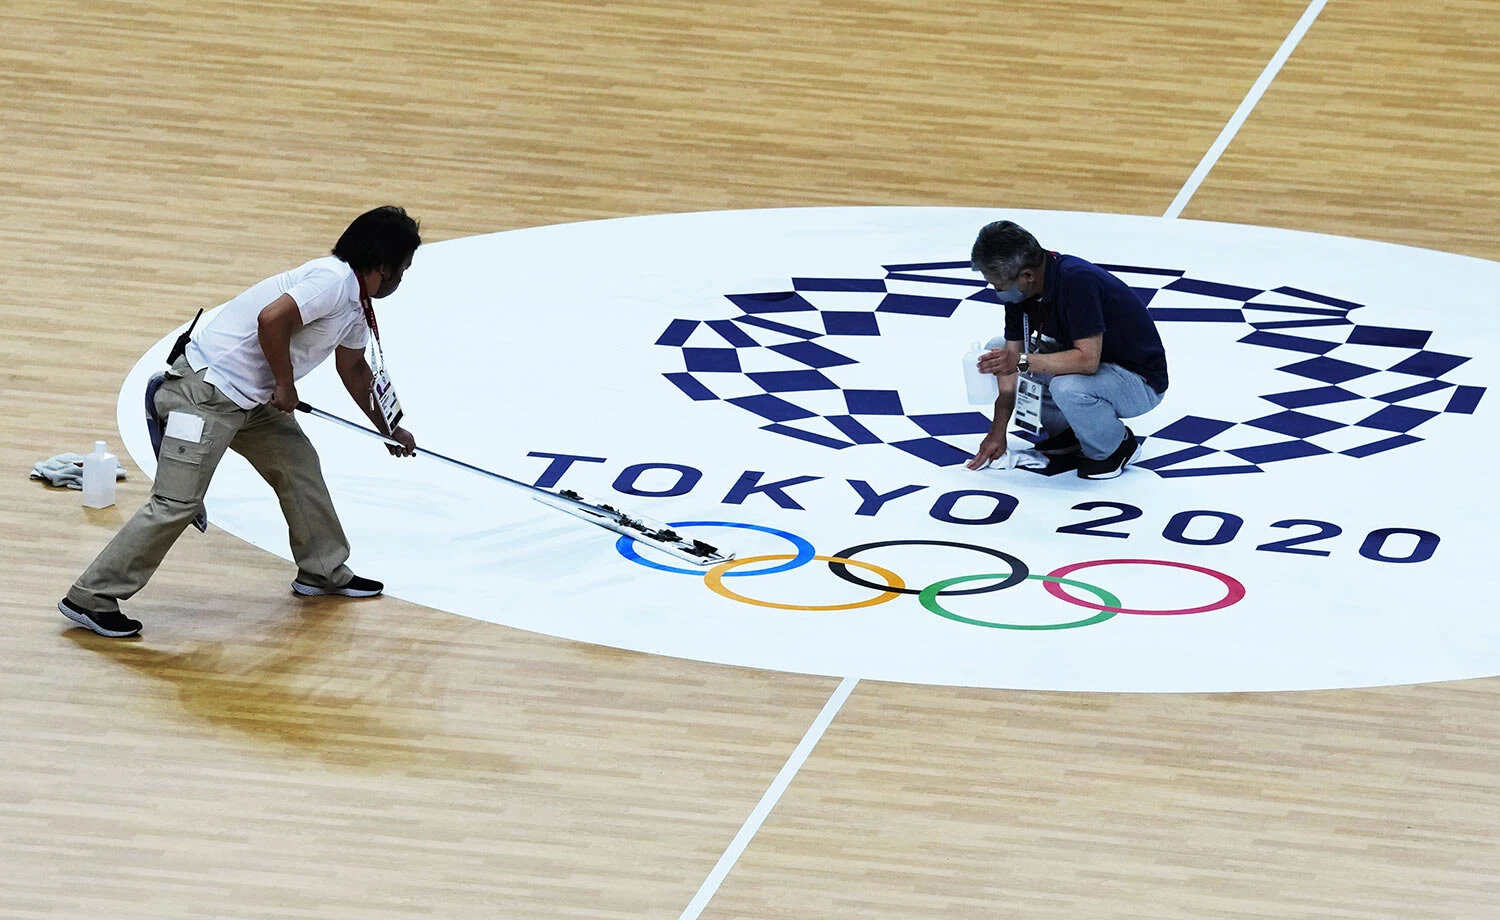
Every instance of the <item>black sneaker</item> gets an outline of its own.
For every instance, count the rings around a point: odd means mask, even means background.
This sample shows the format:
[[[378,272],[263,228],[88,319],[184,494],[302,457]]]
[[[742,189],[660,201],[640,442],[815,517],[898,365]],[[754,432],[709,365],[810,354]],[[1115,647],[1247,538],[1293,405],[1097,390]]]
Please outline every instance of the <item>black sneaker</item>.
[[[327,595],[357,597],[374,597],[383,593],[383,583],[374,580],[355,576],[348,583],[339,587],[316,587],[295,579],[291,584],[293,591],[301,596],[320,596]]]
[[[1080,442],[1072,429],[1068,428],[1055,435],[1050,436],[1037,443],[1034,449],[1045,455],[1052,456],[1061,456],[1077,453],[1081,448]]]
[[[1119,476],[1128,464],[1138,458],[1141,451],[1141,444],[1132,431],[1127,427],[1124,439],[1111,455],[1103,459],[1097,460],[1085,457],[1080,458],[1077,470],[1079,478],[1094,480],[1112,479]]]
[[[92,611],[76,606],[65,598],[58,602],[58,611],[74,622],[103,636],[116,638],[137,635],[143,626],[140,622],[129,618],[119,611]]]

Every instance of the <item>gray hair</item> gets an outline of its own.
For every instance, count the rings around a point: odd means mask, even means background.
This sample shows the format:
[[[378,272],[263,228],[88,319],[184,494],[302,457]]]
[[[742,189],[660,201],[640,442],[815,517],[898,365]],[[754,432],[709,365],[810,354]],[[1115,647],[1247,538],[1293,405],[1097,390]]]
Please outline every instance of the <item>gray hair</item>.
[[[1045,260],[1046,252],[1029,232],[1007,219],[986,224],[979,232],[971,253],[971,264],[974,270],[990,274],[1003,279],[1015,279],[1024,269],[1037,267]]]

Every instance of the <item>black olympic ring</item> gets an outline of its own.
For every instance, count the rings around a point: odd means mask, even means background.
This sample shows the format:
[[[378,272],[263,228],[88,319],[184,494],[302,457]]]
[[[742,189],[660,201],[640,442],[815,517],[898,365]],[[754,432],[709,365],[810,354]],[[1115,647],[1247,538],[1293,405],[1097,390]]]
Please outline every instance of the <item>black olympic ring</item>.
[[[935,596],[961,596],[988,593],[1013,587],[1026,581],[1030,573],[1029,567],[1017,557],[993,548],[958,542],[934,540],[889,540],[856,545],[833,554],[837,558],[848,559],[863,551],[892,546],[930,545],[973,550],[996,557],[1010,566],[1010,573],[998,584],[970,589],[941,591]],[[836,576],[851,583],[878,591],[915,595],[923,593],[920,589],[875,584],[851,573],[843,562],[828,562],[829,568]]]

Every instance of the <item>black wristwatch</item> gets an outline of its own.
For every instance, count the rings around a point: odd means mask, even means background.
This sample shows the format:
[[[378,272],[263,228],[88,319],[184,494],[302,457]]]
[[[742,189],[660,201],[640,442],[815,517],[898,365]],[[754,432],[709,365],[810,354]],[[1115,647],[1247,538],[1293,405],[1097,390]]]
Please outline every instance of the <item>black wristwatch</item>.
[[[1018,358],[1017,365],[1017,369],[1019,373],[1028,373],[1030,365],[1029,354],[1023,352]]]

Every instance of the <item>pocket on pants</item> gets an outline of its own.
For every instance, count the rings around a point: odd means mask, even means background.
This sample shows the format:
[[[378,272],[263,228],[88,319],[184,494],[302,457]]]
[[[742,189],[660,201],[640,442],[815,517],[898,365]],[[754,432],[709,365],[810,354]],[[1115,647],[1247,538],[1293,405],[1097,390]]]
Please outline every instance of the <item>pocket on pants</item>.
[[[207,489],[207,480],[211,473],[204,462],[211,454],[212,442],[206,438],[197,443],[174,438],[164,438],[158,462],[153,488],[154,495],[171,500],[194,503],[200,501]]]

